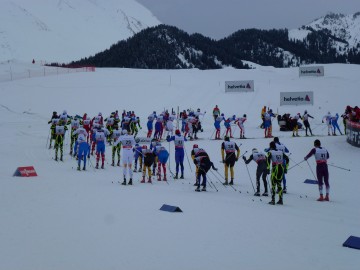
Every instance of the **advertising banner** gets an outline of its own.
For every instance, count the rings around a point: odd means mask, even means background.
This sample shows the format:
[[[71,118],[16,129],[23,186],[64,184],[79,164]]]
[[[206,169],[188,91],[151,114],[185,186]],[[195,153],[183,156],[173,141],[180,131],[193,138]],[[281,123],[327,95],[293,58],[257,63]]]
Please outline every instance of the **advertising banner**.
[[[287,105],[313,105],[314,96],[312,91],[307,91],[309,92],[280,92],[280,106]]]
[[[310,67],[299,67],[299,77],[308,76],[324,76],[324,67],[322,66],[312,66]]]
[[[347,121],[347,142],[352,145],[358,147],[360,147],[360,123],[353,122],[349,121]]]
[[[226,93],[231,92],[253,92],[254,90],[254,81],[252,80],[247,80],[245,81],[225,81],[225,91]]]

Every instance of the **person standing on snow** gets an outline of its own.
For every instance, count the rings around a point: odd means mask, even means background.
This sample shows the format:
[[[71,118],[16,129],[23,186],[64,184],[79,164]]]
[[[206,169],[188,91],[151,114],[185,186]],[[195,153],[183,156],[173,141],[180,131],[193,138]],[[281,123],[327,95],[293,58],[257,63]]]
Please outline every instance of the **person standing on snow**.
[[[336,136],[337,134],[336,135],[336,131],[337,129],[342,136],[344,134],[341,131],[337,122],[339,118],[338,112],[337,114],[336,112],[335,116],[332,116],[331,123],[333,127],[333,135]]]
[[[196,178],[197,188],[194,190],[198,192],[202,191],[206,191],[207,179],[206,175],[208,171],[212,168],[212,169],[217,171],[217,169],[211,161],[205,150],[202,149],[203,153],[204,154],[195,157],[193,161],[197,168]],[[197,152],[198,148],[197,150],[195,147],[194,152]],[[200,186],[202,186],[202,188],[200,191]],[[202,183],[201,180],[201,176],[202,178]]]
[[[234,181],[234,167],[233,169],[235,162],[239,160],[238,159],[240,155],[240,149],[236,143],[230,140],[228,136],[225,136],[224,142],[222,143],[221,148],[222,162],[224,163],[225,175],[225,180],[224,185],[232,185],[234,184],[233,179]],[[228,184],[228,170],[230,167],[230,174],[231,180]],[[226,156],[223,154],[226,153]]]
[[[279,199],[277,203],[278,204],[282,205],[283,203],[283,191],[281,183],[282,180],[285,172],[287,172],[287,165],[285,168],[283,164],[284,164],[283,160],[285,159],[287,163],[285,164],[288,164],[289,160],[287,156],[280,150],[276,150],[276,145],[274,141],[273,141],[271,142],[270,143],[270,149],[267,155],[267,173],[270,173],[270,163],[272,166],[271,174],[271,178],[272,200],[268,203],[274,205],[275,205],[275,197],[276,191],[275,193],[276,186],[278,191]]]
[[[142,181],[141,179],[140,183],[145,183],[146,171],[147,169],[148,173],[148,183],[152,183],[151,175],[151,168],[153,165],[155,161],[155,154],[153,150],[149,149],[148,149],[146,145],[143,145],[142,148],[143,166],[143,172]]]
[[[323,117],[322,122],[323,124],[325,119],[326,124],[328,128],[328,134],[330,137],[332,130],[332,125],[331,123],[332,117],[330,112],[328,112],[328,114]]]
[[[109,134],[109,132],[106,128],[102,128],[100,125],[97,130],[95,132],[94,139],[95,137],[96,147],[96,164],[95,168],[97,169],[99,168],[99,164],[100,156],[101,156],[102,163],[101,168],[104,169],[105,153],[105,145],[106,139]]]
[[[81,170],[81,162],[82,158],[84,162],[83,169],[84,170],[86,170],[86,160],[88,152],[90,148],[90,147],[86,140],[86,136],[82,133],[80,133],[77,138],[77,155],[78,165],[77,170]]]
[[[132,169],[133,153],[132,149],[135,144],[135,140],[133,136],[128,134],[128,132],[126,129],[122,130],[122,136],[121,136],[114,142],[114,146],[115,146],[120,143],[122,144],[123,168],[123,176],[124,182],[123,180],[122,185],[126,185],[126,177],[128,171],[130,178],[128,184],[128,185],[132,185],[132,179],[133,173]]]
[[[247,116],[248,115],[244,114],[243,117],[239,117],[235,119],[235,124],[237,124],[240,130],[240,137],[238,138],[242,139],[246,139],[245,134],[244,122],[247,120]]]
[[[309,121],[308,119],[310,118],[314,119],[314,117],[313,117],[309,114],[308,113],[306,109],[304,112],[304,116],[303,114],[302,118],[305,128],[306,136],[308,136],[308,128],[310,133],[312,137],[313,136]]]
[[[254,195],[255,196],[260,196],[260,177],[262,177],[264,188],[265,190],[262,196],[268,196],[267,175],[267,161],[265,153],[257,150],[255,147],[253,150],[252,148],[252,153],[248,160],[244,155],[243,158],[245,164],[249,164],[253,159],[257,164],[256,177],[256,191]]]
[[[166,150],[164,146],[161,146],[157,155],[158,157],[158,181],[161,181],[161,167],[163,171],[163,181],[167,181],[166,170],[166,164],[169,156],[169,152]]]
[[[185,153],[184,150],[184,145],[186,140],[187,142],[187,139],[182,135],[181,134],[180,130],[177,129],[174,136],[169,136],[165,139],[169,142],[174,141],[175,149],[175,153],[176,171],[176,175],[175,173],[174,179],[178,179],[179,167],[181,168],[181,174],[180,179],[184,179],[184,165],[183,165]]]
[[[303,159],[307,161],[313,154],[315,156],[316,166],[316,171],[317,177],[320,196],[317,200],[318,201],[329,201],[329,193],[330,189],[329,180],[329,175],[327,161],[330,157],[328,152],[325,148],[321,147],[321,143],[318,139],[314,141],[314,148]],[[326,191],[326,195],[324,199],[323,192],[323,186],[325,182]]]
[[[220,117],[220,108],[219,110],[218,106],[217,104],[213,110],[213,113],[214,121],[216,121],[216,119],[219,115]]]

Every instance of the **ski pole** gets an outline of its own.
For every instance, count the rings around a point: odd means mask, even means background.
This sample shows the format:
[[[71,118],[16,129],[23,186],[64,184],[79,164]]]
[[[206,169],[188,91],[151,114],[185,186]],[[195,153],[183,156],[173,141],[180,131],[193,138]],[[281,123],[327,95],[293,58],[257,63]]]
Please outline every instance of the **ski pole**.
[[[46,150],[48,148],[48,144],[51,131],[51,130],[50,128],[49,132],[46,142]],[[50,140],[51,142],[51,137]]]
[[[314,179],[317,180],[317,178],[314,173],[308,161],[306,160],[307,163],[313,176],[314,176]]]
[[[210,137],[208,138],[211,139],[216,130],[215,128],[214,130]]]
[[[293,168],[297,166],[300,166],[298,165],[305,161],[306,160],[303,160],[299,162],[294,165],[287,170],[288,171]]]
[[[221,180],[218,180],[220,179],[216,176],[218,175],[214,175],[216,174],[212,171],[210,171],[214,176],[219,183],[220,181],[220,185],[224,187],[224,189],[226,189],[228,188],[224,185],[223,184]]]
[[[348,171],[352,171],[349,169],[348,169],[338,166],[331,164],[327,164],[330,166],[344,170]]]
[[[247,164],[246,165],[245,163],[246,167],[249,177],[249,179],[251,183],[254,193],[255,193],[255,190],[252,180],[249,170]]]
[[[218,193],[218,190],[215,185],[212,181],[208,175],[207,176],[209,182],[209,186],[216,190]]]
[[[217,171],[216,171],[221,178],[225,181],[225,178]],[[235,190],[233,191],[237,191],[235,187],[232,186],[234,185],[228,185],[233,189]],[[215,175],[215,174],[214,173],[214,175]]]
[[[193,172],[191,166],[187,153],[185,146],[184,148],[186,157],[190,168],[191,172]]]

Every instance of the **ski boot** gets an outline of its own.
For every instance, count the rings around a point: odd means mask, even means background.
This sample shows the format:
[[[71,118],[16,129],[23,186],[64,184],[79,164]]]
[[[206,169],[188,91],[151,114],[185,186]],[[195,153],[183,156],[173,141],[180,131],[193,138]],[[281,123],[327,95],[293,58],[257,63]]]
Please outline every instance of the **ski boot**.
[[[176,176],[175,174],[174,179],[178,179],[178,173],[176,173]]]
[[[316,200],[319,201],[324,201],[324,198],[322,194],[320,194],[320,197]]]
[[[98,169],[99,169],[99,164],[97,162],[95,168]]]
[[[78,165],[77,170],[80,171],[80,166],[79,167]]]
[[[226,178],[225,181],[223,184],[224,185],[228,185],[228,180]]]
[[[194,190],[197,192],[198,192],[202,191],[200,190],[200,186],[196,186],[198,187]]]
[[[122,185],[126,185],[126,177],[124,177],[124,179],[122,183]]]
[[[180,179],[184,179],[184,175],[182,174],[181,173]]]
[[[145,183],[145,176],[143,176],[142,181],[141,179],[140,183]]]
[[[152,183],[151,177],[149,177],[147,182],[150,183]]]
[[[231,179],[231,182],[230,180],[229,185],[233,185],[234,183],[233,184],[233,179]]]
[[[271,205],[275,205],[275,200],[273,199],[268,203]]]
[[[254,196],[260,196],[260,192],[258,191],[257,190],[254,194]]]
[[[73,153],[73,151],[71,149],[69,154],[72,155]]]
[[[120,160],[118,160],[117,165],[118,166],[120,166]]]
[[[85,165],[83,168],[83,171],[87,170],[86,169]]]
[[[111,166],[115,166],[114,161],[114,159],[111,164]]]
[[[206,191],[206,186],[203,186],[201,190],[202,191]]]
[[[58,157],[56,156],[54,160],[57,161],[58,161]]]
[[[157,181],[161,181],[161,174],[158,174]]]
[[[329,194],[326,194],[325,199],[324,197],[324,201],[329,201]]]
[[[281,200],[280,198],[276,204],[283,205],[283,202],[282,197]]]
[[[101,169],[104,169],[104,164],[102,164],[101,167]]]
[[[131,177],[128,183],[128,185],[132,185],[132,179]]]
[[[63,156],[60,156],[60,161],[63,161]]]
[[[261,195],[264,196],[268,196],[268,191],[266,191]]]
[[[167,181],[167,177],[166,174],[164,174],[163,181]]]

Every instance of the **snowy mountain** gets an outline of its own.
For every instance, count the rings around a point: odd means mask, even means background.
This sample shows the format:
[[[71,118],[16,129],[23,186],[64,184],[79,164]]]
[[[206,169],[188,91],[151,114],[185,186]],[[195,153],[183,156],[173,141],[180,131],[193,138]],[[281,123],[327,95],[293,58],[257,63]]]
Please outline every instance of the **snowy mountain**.
[[[94,54],[109,47],[120,40],[127,39],[147,27],[158,25],[159,21],[144,7],[134,0],[30,0],[2,0],[0,12],[0,61],[16,59],[17,60],[30,61],[34,59],[38,61],[55,62],[65,62]]]
[[[306,38],[311,32],[316,31],[323,31],[334,38],[333,43],[333,47],[341,54],[347,53],[350,49],[354,49],[360,52],[360,12],[356,12],[358,13],[346,15],[342,14],[330,13],[325,16],[315,20],[309,24],[305,25],[300,28],[291,30],[289,32],[289,38],[292,39],[302,40]]]
[[[360,65],[331,64],[325,66],[325,77],[299,77],[298,68],[259,67],[252,70],[241,70],[230,68],[215,70],[151,70],[108,68],[97,68],[95,72],[84,72],[31,78],[0,83],[1,140],[0,185],[0,269],[29,270],[49,269],[58,270],[114,270],[118,269],[135,270],[203,270],[273,269],[280,270],[324,269],[329,270],[358,270],[360,263],[359,250],[342,247],[342,243],[351,235],[360,237],[359,195],[360,185],[359,149],[348,144],[345,136],[327,136],[327,127],[321,120],[328,111],[341,114],[346,105],[359,105]],[[140,183],[141,173],[133,173],[134,186],[121,186],[123,167],[111,167],[111,146],[106,146],[105,169],[95,169],[95,156],[91,156],[86,171],[76,171],[77,161],[69,155],[70,145],[69,133],[65,138],[63,163],[54,161],[55,151],[48,148],[49,128],[48,121],[53,111],[62,112],[65,108],[70,115],[87,113],[92,117],[101,112],[106,118],[114,110],[134,110],[141,120],[140,136],[146,136],[146,117],[154,111],[160,111],[178,107],[182,110],[200,108],[208,113],[201,117],[204,132],[198,134],[200,140],[186,142],[185,179],[172,179],[170,171],[175,172],[174,143],[161,143],[170,153],[167,173],[169,182]],[[222,141],[210,140],[214,135],[212,110],[216,104],[226,116],[247,114],[245,125],[247,140],[233,139],[248,158],[253,148],[261,150],[268,146],[271,139],[265,139],[263,130],[259,128],[261,108],[266,105],[280,114],[287,113],[293,115],[307,111],[316,119],[309,119],[315,137],[305,137],[302,129],[298,138],[291,137],[291,132],[281,132],[275,119],[272,132],[290,149],[290,166],[287,176],[287,192],[284,196],[284,205],[269,205],[269,197],[253,197],[257,163],[252,162],[246,166],[241,158],[235,165],[235,186],[222,186],[224,171],[220,150]],[[317,185],[305,184],[303,180],[316,178],[314,157],[304,163],[304,157],[312,147],[315,139],[320,139],[322,144],[329,152],[330,202],[316,202],[319,194]],[[208,191],[199,193],[193,190],[195,168],[189,156],[194,143],[205,149],[219,170],[208,172]],[[314,90],[314,106],[280,106],[280,91],[296,92]],[[225,81],[255,79],[255,92],[235,93],[224,93]],[[34,165],[38,177],[12,177],[16,167]],[[169,213],[158,210],[164,203],[182,208],[183,213]],[[234,128],[234,136],[239,138],[239,128]],[[7,71],[6,65],[0,65],[0,69]]]

